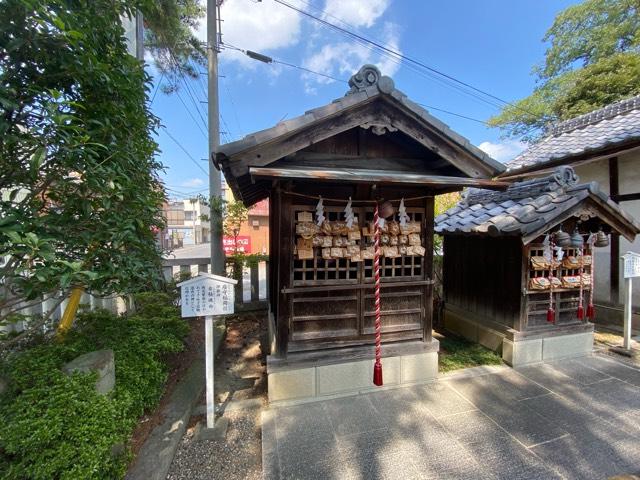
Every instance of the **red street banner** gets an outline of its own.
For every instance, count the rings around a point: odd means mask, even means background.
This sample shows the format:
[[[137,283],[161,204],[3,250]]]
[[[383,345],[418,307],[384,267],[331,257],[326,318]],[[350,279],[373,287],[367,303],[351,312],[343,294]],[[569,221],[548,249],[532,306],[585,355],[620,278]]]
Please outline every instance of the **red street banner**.
[[[242,253],[251,254],[251,238],[248,236],[237,236],[237,252]],[[236,251],[236,239],[231,236],[223,236],[223,247],[226,255],[233,255]]]

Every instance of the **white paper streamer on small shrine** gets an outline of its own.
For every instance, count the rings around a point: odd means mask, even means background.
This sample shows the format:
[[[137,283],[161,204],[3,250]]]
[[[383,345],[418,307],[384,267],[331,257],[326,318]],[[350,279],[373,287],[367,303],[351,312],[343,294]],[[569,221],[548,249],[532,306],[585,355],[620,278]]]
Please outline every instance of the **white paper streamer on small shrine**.
[[[322,197],[320,197],[318,203],[316,207],[316,221],[318,226],[321,226],[325,219],[324,213],[324,209]]]
[[[352,208],[352,201],[350,196],[347,204],[344,210],[346,223],[348,228],[352,228],[354,221],[354,214]]]
[[[385,227],[386,222],[384,218],[380,217],[378,220],[378,224],[380,228],[380,229],[384,229]]]
[[[398,209],[398,216],[399,222],[402,227],[406,226],[407,222],[410,218],[406,212],[406,209],[404,203],[404,198],[402,198]]]
[[[543,256],[545,260],[549,263],[551,263],[553,259],[553,253],[551,247],[550,240],[550,236],[547,234],[544,239],[542,243],[543,247]]]
[[[557,263],[558,262],[562,262],[564,255],[564,251],[562,247],[560,246],[555,246],[556,256]]]

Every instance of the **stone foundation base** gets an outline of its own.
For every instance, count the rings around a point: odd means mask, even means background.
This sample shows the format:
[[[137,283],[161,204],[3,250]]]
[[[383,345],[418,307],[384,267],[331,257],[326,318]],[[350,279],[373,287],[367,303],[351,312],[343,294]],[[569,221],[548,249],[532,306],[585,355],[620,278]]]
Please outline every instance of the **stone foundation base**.
[[[487,325],[482,321],[467,318],[460,312],[452,310],[445,310],[444,325],[446,330],[501,353],[504,361],[513,367],[517,367],[525,365],[564,358],[576,357],[590,354],[593,349],[593,324],[584,324],[563,326],[534,334],[528,331],[526,336],[521,332],[494,324]]]
[[[323,359],[307,359],[296,362],[296,356],[305,357],[300,354],[292,354],[284,361],[270,357],[268,363],[268,394],[270,403],[298,403],[332,397],[365,393],[380,389],[372,383],[374,358],[350,359],[349,351],[341,354],[341,358],[331,357]],[[429,343],[419,342],[413,343],[405,349],[407,353],[402,353],[402,346],[391,347],[383,347],[383,377],[384,387],[390,387],[428,382],[434,380],[438,373],[438,353],[439,345],[436,339]],[[385,356],[384,349],[392,350]],[[373,347],[367,349],[372,352]]]
[[[555,360],[559,359],[583,356],[591,354],[593,350],[594,335],[593,331],[575,334],[559,335],[527,340],[512,341],[504,338],[503,345],[502,357],[504,361],[513,367],[517,367],[529,364]]]

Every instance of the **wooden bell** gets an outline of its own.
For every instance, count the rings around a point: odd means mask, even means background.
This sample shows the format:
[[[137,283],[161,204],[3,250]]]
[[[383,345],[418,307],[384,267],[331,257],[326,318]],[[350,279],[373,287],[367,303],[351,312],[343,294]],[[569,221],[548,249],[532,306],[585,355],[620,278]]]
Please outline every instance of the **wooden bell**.
[[[596,233],[596,238],[594,244],[595,247],[605,247],[609,245],[609,240],[608,235],[604,233],[602,229],[601,229]]]
[[[558,231],[554,233],[554,242],[557,246],[564,247],[562,248],[567,247],[571,245],[571,236],[567,233],[563,231],[561,227],[560,227]]]

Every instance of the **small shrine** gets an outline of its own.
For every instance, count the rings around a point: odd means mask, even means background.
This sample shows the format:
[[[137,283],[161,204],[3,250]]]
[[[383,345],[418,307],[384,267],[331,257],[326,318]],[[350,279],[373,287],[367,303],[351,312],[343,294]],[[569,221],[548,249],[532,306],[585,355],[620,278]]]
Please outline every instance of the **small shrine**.
[[[362,391],[382,384],[389,385],[427,381],[436,377],[438,342],[432,338],[434,195],[474,187],[504,189],[509,183],[490,180],[505,168],[396,89],[393,81],[374,66],[366,65],[349,80],[350,90],[342,98],[220,148],[213,162],[221,168],[235,196],[249,206],[266,197],[270,200],[269,320],[272,351],[267,364],[270,402]]]
[[[598,313],[593,303],[593,294],[596,287],[597,263],[606,260],[605,254],[598,255],[598,248],[609,246],[609,234],[614,231],[632,242],[640,230],[640,225],[599,189],[597,182],[580,184],[572,167],[561,166],[548,177],[514,183],[501,192],[469,188],[459,204],[436,218],[435,231],[444,236],[443,280],[444,300],[443,320],[445,329],[502,352],[503,359],[512,366],[587,354],[593,349],[593,320]]]

